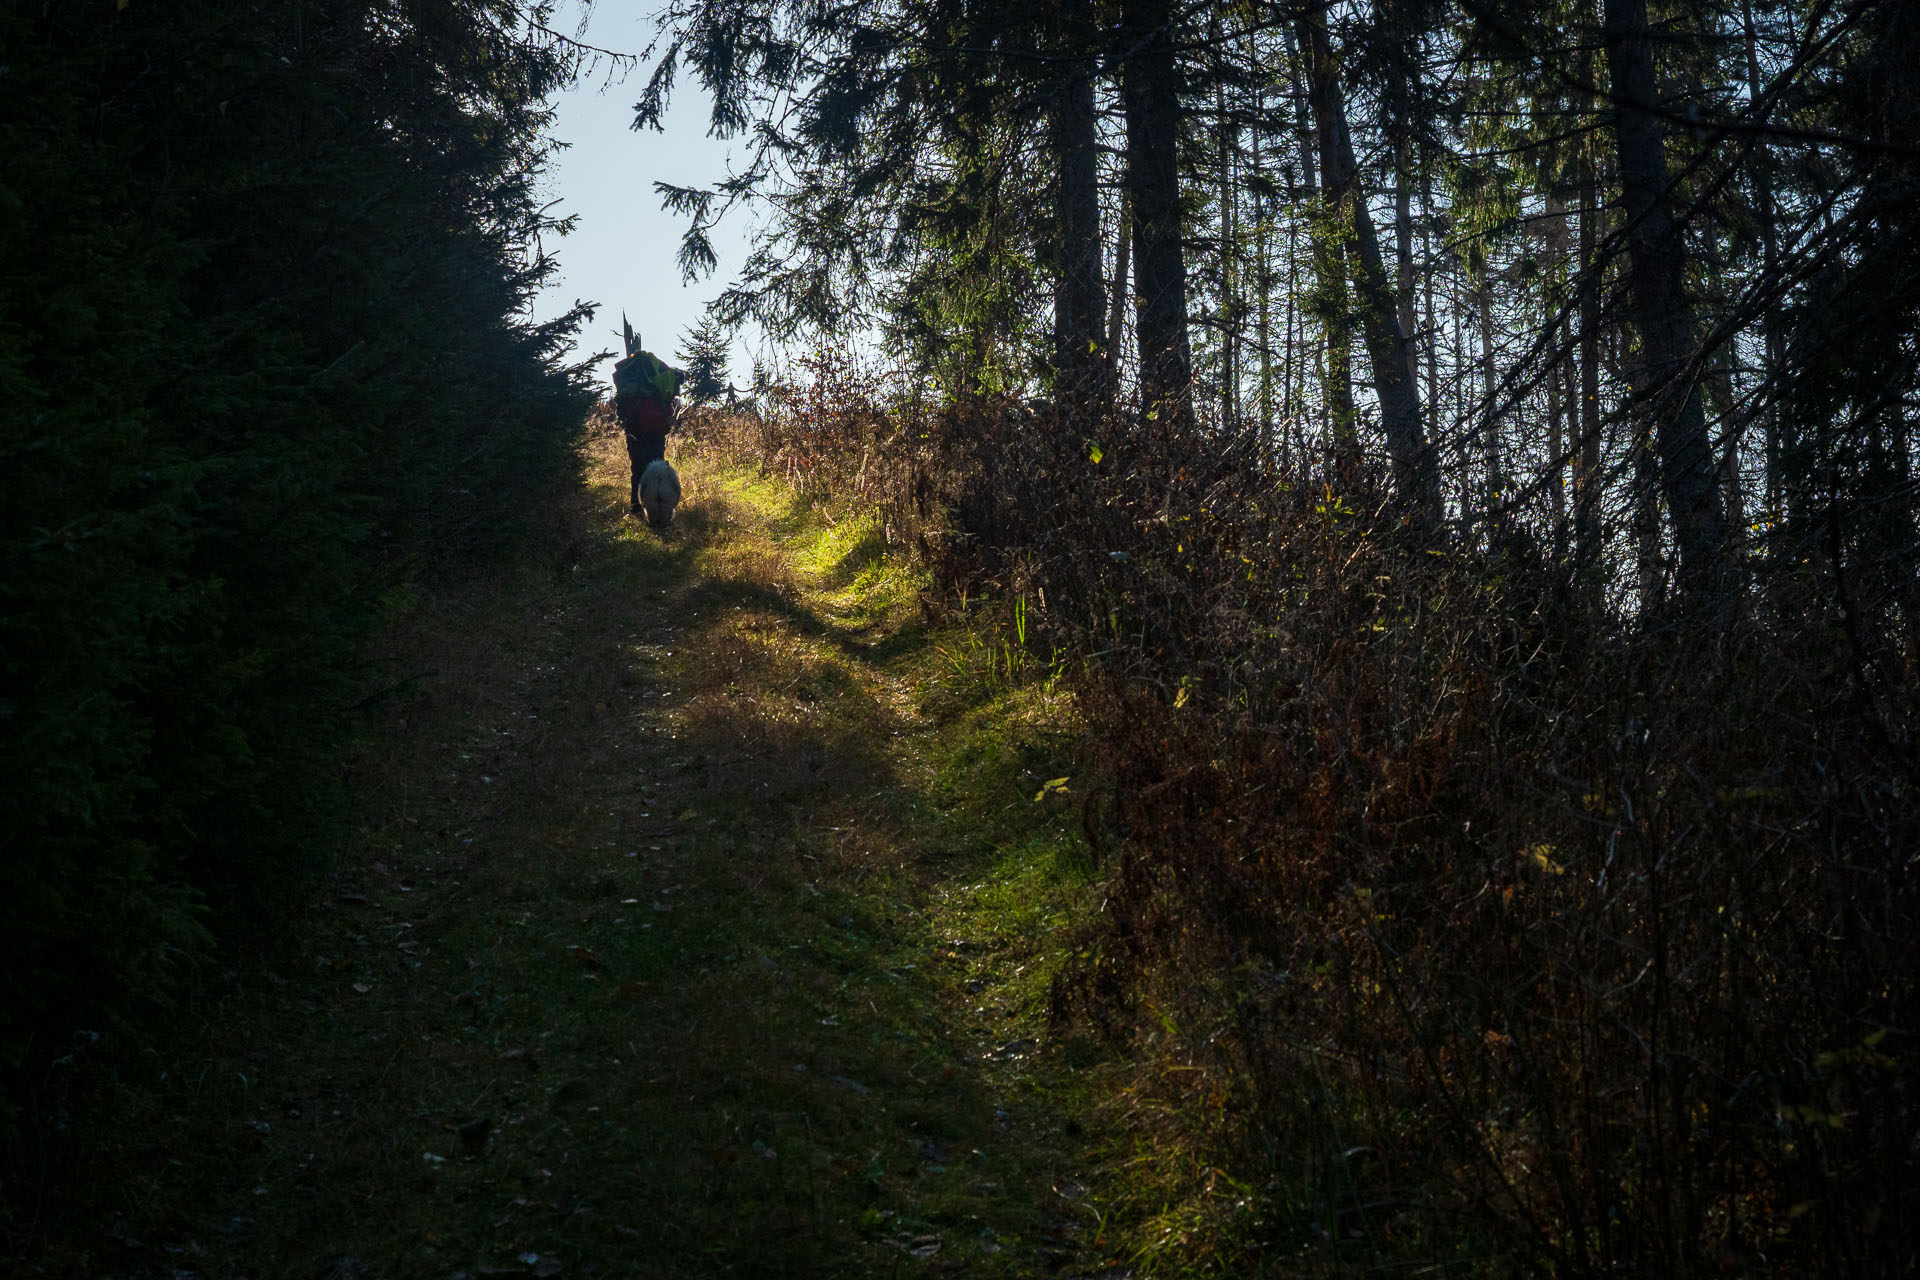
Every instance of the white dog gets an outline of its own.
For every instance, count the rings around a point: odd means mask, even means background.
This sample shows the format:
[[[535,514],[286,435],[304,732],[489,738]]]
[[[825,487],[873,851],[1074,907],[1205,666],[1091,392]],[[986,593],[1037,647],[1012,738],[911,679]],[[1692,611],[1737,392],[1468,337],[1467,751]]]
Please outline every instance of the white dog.
[[[648,463],[640,479],[639,488],[640,502],[652,527],[657,530],[663,530],[669,526],[681,497],[681,488],[677,472],[665,460],[656,460]]]

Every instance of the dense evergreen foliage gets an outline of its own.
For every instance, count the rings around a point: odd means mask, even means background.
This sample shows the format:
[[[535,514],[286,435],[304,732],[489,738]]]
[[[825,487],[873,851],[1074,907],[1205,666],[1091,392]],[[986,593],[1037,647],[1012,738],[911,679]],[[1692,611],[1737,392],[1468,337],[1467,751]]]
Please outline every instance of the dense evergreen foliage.
[[[507,0],[318,0],[265,6],[220,0],[7,6],[0,16],[0,723],[0,1066],[42,1064],[169,997],[228,926],[328,848],[340,746],[364,681],[357,657],[370,628],[421,575],[451,571],[500,544],[526,504],[565,469],[590,393],[558,360],[581,314],[536,326],[525,306],[550,265],[535,247],[544,222],[532,189],[545,151],[546,98],[575,72],[575,51]]]

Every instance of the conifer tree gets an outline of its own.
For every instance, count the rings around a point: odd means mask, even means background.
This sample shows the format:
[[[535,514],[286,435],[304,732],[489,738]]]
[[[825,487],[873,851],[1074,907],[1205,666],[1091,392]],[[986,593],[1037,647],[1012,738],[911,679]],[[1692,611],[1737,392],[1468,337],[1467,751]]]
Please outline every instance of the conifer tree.
[[[574,75],[580,51],[548,31],[549,6],[458,0],[371,20],[364,4],[313,0],[296,7],[199,0],[189,5],[10,6],[0,11],[0,331],[0,664],[8,683],[0,708],[0,847],[0,1074],[59,1049],[74,1024],[126,1030],[178,993],[217,936],[232,936],[334,843],[341,747],[362,696],[361,646],[397,584],[470,567],[520,524],[532,496],[562,470],[590,393],[561,357],[588,308],[531,324],[525,304],[554,266],[534,245],[565,230],[534,197],[552,94]],[[0,1077],[0,1096],[37,1075]]]
[[[730,341],[725,331],[711,315],[702,317],[686,334],[677,357],[683,364],[686,375],[683,390],[692,404],[710,404],[728,395],[732,390],[728,375]]]

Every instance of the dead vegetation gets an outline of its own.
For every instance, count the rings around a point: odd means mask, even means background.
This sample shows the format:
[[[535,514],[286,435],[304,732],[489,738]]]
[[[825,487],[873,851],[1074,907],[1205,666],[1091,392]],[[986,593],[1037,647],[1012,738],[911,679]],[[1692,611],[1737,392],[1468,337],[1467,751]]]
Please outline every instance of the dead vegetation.
[[[1375,481],[1353,470],[1277,464],[1231,438],[1180,437],[1120,420],[1073,434],[1021,405],[980,403],[928,418],[899,401],[838,438],[807,435],[808,473],[829,493],[875,448],[898,448],[894,477],[866,498],[892,512],[936,570],[945,606],[996,617],[1009,652],[1049,652],[1076,692],[1100,776],[1077,790],[1105,901],[1053,989],[1057,1026],[1090,1025],[1138,1052],[1131,1075],[1108,1080],[1114,1107],[1162,1139],[1114,1168],[1104,1190],[1129,1214],[1148,1269],[1271,1273],[1424,1262],[1562,1274],[1900,1274],[1917,1263],[1900,1225],[1920,1207],[1910,1136],[1915,910],[1909,852],[1920,840],[1911,751],[1912,675],[1900,644],[1847,633],[1844,611],[1789,576],[1761,584],[1729,625],[1670,604],[1660,615],[1620,617],[1523,537],[1456,549],[1401,524]],[[871,382],[836,394],[885,405]],[[771,432],[775,458],[799,456],[789,436]]]

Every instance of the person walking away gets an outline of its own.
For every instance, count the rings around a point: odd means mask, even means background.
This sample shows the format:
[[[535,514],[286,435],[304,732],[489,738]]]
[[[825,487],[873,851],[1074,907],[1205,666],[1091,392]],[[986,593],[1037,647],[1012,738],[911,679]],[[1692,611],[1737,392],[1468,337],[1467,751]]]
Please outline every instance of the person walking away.
[[[614,366],[615,410],[624,432],[631,465],[630,512],[641,513],[640,491],[641,476],[650,462],[664,460],[666,437],[675,422],[677,393],[685,375],[634,344],[629,349],[633,352]]]

